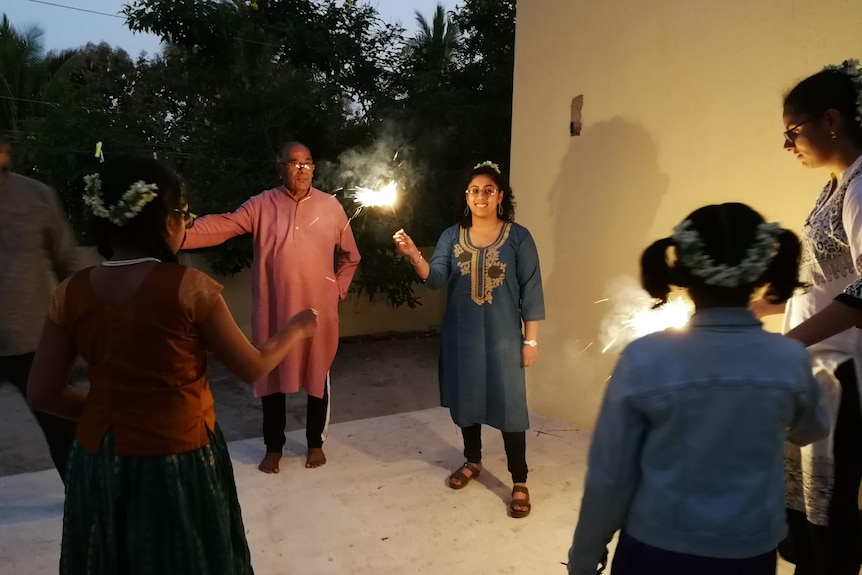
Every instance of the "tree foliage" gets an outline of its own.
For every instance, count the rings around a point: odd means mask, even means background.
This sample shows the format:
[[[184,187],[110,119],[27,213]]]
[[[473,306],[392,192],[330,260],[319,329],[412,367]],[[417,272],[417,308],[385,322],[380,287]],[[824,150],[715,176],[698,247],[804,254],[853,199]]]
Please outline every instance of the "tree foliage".
[[[198,0],[133,0],[123,9],[130,30],[157,34],[164,43],[158,56],[132,58],[122,50],[94,44],[59,53],[44,53],[44,34],[36,27],[15,27],[4,16],[0,23],[0,129],[12,143],[16,170],[33,175],[59,190],[81,241],[88,241],[88,226],[81,200],[81,176],[97,169],[95,142],[101,141],[106,154],[125,152],[152,153],[174,165],[191,187],[195,213],[230,212],[247,198],[277,183],[274,158],[281,142],[300,139],[310,147],[318,164],[315,185],[328,191],[355,186],[375,187],[394,179],[399,185],[400,199],[394,210],[372,208],[357,214],[352,223],[363,258],[354,288],[369,297],[384,297],[394,306],[417,306],[413,270],[392,250],[391,233],[404,226],[421,244],[433,243],[443,228],[455,221],[452,209],[463,189],[463,176],[472,165],[488,158],[508,167],[514,39],[515,0],[466,0],[452,13],[440,7],[428,18],[418,12],[416,33],[383,21],[371,3],[352,0]],[[234,274],[250,263],[250,240],[241,238],[205,252],[217,273]],[[349,195],[339,195],[349,216],[357,207]]]

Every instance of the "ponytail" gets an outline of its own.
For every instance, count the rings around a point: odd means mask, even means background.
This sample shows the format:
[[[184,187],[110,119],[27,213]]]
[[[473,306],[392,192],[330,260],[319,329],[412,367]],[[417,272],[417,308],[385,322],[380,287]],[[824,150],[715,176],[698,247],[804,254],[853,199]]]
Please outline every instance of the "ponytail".
[[[783,303],[789,299],[797,288],[806,287],[805,284],[801,283],[798,276],[801,253],[800,242],[797,236],[790,230],[782,229],[778,238],[778,249],[760,283],[769,284],[763,298],[772,303]]]
[[[675,245],[672,238],[665,238],[655,242],[644,251],[641,257],[641,285],[648,292],[650,296],[658,300],[656,307],[667,302],[671,290],[673,271],[667,260],[667,249]]]

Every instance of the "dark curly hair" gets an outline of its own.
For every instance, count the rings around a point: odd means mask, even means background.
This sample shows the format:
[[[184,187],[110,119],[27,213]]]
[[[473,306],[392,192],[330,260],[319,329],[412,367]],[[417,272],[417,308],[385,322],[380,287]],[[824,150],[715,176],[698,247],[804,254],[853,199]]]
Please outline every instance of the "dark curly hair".
[[[673,286],[686,288],[695,301],[709,301],[717,305],[746,307],[756,288],[767,286],[765,298],[773,304],[787,301],[798,287],[803,287],[799,280],[798,273],[801,250],[798,238],[792,231],[783,228],[776,239],[777,251],[765,272],[756,280],[739,286],[727,287],[706,284],[703,279],[692,274],[678,260],[672,263],[668,259],[668,249],[676,246],[673,237],[664,238],[655,242],[644,251],[641,260],[641,282],[644,289],[661,304],[666,302]],[[764,218],[749,206],[739,203],[727,203],[719,205],[709,205],[695,211],[686,218],[703,243],[703,254],[718,264],[733,266],[742,262],[756,238],[759,226],[764,222]]]
[[[120,226],[107,219],[93,216],[94,230],[98,252],[107,259],[113,256],[114,248],[118,246],[132,248],[146,256],[154,257],[167,262],[178,262],[177,256],[171,250],[167,242],[166,219],[177,209],[181,209],[188,204],[187,191],[178,176],[160,161],[151,158],[135,156],[115,156],[99,166],[98,173],[101,184],[102,202],[109,208],[120,200],[125,192],[136,182],[140,181],[157,186],[156,197],[144,206],[140,212]]]
[[[516,204],[514,198],[513,192],[506,177],[492,167],[487,165],[483,165],[475,168],[470,172],[461,194],[460,208],[458,214],[458,222],[463,227],[470,227],[472,224],[472,219],[466,197],[465,190],[474,177],[481,175],[485,175],[491,178],[498,189],[503,192],[501,203],[503,214],[496,217],[505,221],[514,221]]]
[[[847,137],[858,146],[862,146],[862,124],[856,120],[860,113],[858,109],[860,93],[852,77],[843,70],[829,70],[821,71],[803,80],[787,93],[784,99],[784,114],[809,118],[818,118],[831,108],[837,110],[843,119]]]

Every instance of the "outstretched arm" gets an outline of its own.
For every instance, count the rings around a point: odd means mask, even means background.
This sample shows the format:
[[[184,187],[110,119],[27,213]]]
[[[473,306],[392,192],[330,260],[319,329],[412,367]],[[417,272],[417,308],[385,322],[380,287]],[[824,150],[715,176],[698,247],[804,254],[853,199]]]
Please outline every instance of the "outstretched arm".
[[[240,206],[236,211],[226,214],[217,214],[205,216],[197,219],[192,227],[188,229],[182,248],[186,250],[209,247],[218,245],[234,237],[248,233],[253,233],[256,219],[257,203],[256,198],[251,198]]]
[[[412,239],[404,230],[400,229],[393,236],[393,240],[398,251],[409,258],[414,270],[421,281],[430,289],[438,289],[444,285],[448,279],[450,271],[450,256],[455,236],[449,230],[445,230],[439,239],[430,261],[426,261]]]
[[[820,311],[785,334],[789,338],[799,341],[808,347],[853,327],[862,324],[862,301],[852,296],[841,295]]]
[[[209,350],[213,352],[217,359],[225,365],[232,374],[250,384],[266,375],[279,364],[298,341],[312,336],[317,329],[317,312],[308,308],[291,318],[285,328],[258,347],[252,345],[237,325],[221,295],[220,294],[213,308],[199,325],[201,335]]]

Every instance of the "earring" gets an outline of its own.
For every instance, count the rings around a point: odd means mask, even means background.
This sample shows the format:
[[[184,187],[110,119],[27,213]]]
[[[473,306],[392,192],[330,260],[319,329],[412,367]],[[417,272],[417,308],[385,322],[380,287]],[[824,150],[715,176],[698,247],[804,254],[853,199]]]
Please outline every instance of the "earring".
[[[503,215],[503,211],[502,204],[498,204],[497,212],[501,217]]]
[[[836,139],[837,136],[836,135],[834,131],[830,133],[832,139]]]
[[[470,210],[468,205],[466,208],[465,206],[464,214],[465,216],[469,216],[470,214]]]

